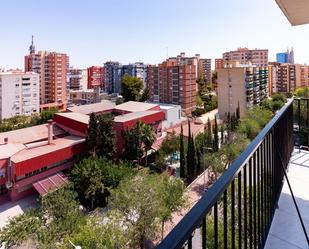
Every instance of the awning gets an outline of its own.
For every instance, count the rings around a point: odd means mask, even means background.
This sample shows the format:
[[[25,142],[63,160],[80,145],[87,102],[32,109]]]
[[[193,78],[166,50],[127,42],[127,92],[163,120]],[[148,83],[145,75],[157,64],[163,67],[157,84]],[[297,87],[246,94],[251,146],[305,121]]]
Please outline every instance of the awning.
[[[34,183],[33,182],[33,186],[41,196],[45,196],[45,195],[58,189],[62,186],[68,183],[68,177],[66,176],[61,172],[43,179]]]
[[[297,25],[308,24],[309,22],[309,1],[307,0],[276,0],[277,3],[280,8],[289,21],[292,25]]]

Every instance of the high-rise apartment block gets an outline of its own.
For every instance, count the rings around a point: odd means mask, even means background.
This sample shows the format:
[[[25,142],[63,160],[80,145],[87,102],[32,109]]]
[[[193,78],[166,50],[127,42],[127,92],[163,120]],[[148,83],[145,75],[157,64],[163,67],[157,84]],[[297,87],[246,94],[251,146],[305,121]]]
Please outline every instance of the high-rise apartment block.
[[[105,91],[109,93],[120,93],[121,83],[121,70],[118,69],[121,67],[121,66],[119,62],[111,61],[107,61],[109,62],[104,63],[105,77]]]
[[[251,107],[258,104],[268,96],[268,67],[261,67],[249,65],[248,64],[244,65],[239,64],[239,62],[232,62],[230,63],[226,63],[223,68],[217,69],[218,75],[218,110],[220,118],[224,119],[227,118],[228,113],[232,114],[236,112],[238,104],[240,108],[240,114],[242,118],[246,112],[247,108]]]
[[[87,68],[88,85],[87,89],[99,88],[103,90],[105,90],[105,72],[104,67],[100,66],[94,66]]]
[[[197,67],[192,62],[188,61],[187,64],[168,59],[168,60],[156,66],[152,65],[148,66],[147,83],[150,91],[151,101],[159,103],[163,103],[181,105],[182,109],[186,115],[190,115],[192,111],[196,108],[196,92],[197,94],[196,79],[197,74],[196,71]]]
[[[215,70],[219,69],[224,67],[224,60],[220,58],[216,59],[215,60]]]
[[[268,64],[268,49],[257,49],[251,50],[247,48],[239,48],[235,51],[232,51],[224,53],[223,56],[223,60],[232,61],[239,61],[241,65],[242,64],[246,64],[251,63],[252,65],[259,66],[267,66]]]
[[[81,85],[81,89],[85,91],[86,90],[88,89],[88,70],[86,69],[82,69],[80,84]]]
[[[211,81],[211,59],[206,59],[200,58],[200,54],[195,54],[195,56],[191,57],[187,57],[184,52],[181,52],[180,55],[175,56],[177,57],[171,57],[166,60],[172,62],[179,64],[177,65],[191,65],[195,66],[196,70],[196,78],[205,78],[210,85]]]
[[[141,62],[136,62],[136,63],[125,65],[119,66],[120,74],[120,81],[125,74],[127,74],[131,76],[136,77],[142,80],[144,84],[144,87],[146,87],[147,69],[147,65]]]
[[[200,78],[204,78],[208,84],[212,83],[211,81],[212,77],[211,66],[211,59],[199,59],[198,62],[198,77]]]
[[[73,68],[69,68],[68,71],[68,76],[67,74],[68,82],[68,89],[71,90],[81,90],[82,88],[81,79],[82,81],[82,69]]]
[[[67,70],[69,63],[69,59],[67,55],[63,53],[50,52],[44,51],[40,51],[37,53],[35,53],[33,41],[29,49],[31,53],[25,57],[25,72],[34,72],[40,74],[40,109],[47,109],[51,107],[56,107],[61,110],[66,109],[67,99]]]
[[[31,72],[11,71],[13,72],[4,72],[0,73],[0,119],[10,118],[17,115],[29,115],[39,113],[40,109],[39,95],[40,93],[40,79],[38,74]]]
[[[276,56],[276,62],[281,63],[287,63],[294,64],[294,52],[292,47],[290,52],[288,48],[287,51],[283,53],[277,53]]]
[[[296,80],[295,69],[295,65],[289,64],[280,64],[277,69],[277,77],[276,88],[277,92],[282,93],[289,93],[295,91],[296,87]]]

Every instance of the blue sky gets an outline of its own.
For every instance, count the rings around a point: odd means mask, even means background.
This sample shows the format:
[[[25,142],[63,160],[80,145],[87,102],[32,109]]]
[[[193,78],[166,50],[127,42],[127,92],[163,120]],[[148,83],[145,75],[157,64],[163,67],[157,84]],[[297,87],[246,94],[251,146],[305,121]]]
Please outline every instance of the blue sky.
[[[276,52],[285,51],[287,47],[294,47],[296,63],[309,63],[309,25],[295,27],[291,26],[273,0],[136,0],[14,0],[3,0],[0,5],[1,11],[0,67],[13,68],[18,67],[23,68],[23,55],[27,55],[32,33],[35,37],[36,50],[43,50],[65,52],[70,56],[70,66],[85,67],[92,65],[99,65],[108,60],[117,60],[123,63],[127,63],[141,60],[147,63],[158,63],[166,58],[168,46],[168,56],[174,56],[183,51],[189,56],[199,52],[202,57],[213,58],[221,57],[223,52],[246,46],[250,48],[268,48],[270,52],[270,60],[274,60]]]

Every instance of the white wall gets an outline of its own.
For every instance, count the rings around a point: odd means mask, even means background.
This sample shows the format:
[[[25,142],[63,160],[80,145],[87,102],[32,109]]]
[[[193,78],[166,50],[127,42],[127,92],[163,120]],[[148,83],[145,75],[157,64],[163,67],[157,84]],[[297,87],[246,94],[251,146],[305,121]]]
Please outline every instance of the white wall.
[[[39,113],[40,108],[40,93],[39,89],[40,89],[39,75],[35,73],[6,73],[0,74],[1,81],[0,102],[0,119],[9,118],[18,115],[30,115],[35,113]],[[29,80],[25,79],[29,77]]]
[[[166,129],[167,129],[177,124],[181,123],[181,106],[179,105],[171,105],[172,108],[168,109],[162,109],[165,113],[165,119],[167,119],[163,121],[162,126],[163,130]]]

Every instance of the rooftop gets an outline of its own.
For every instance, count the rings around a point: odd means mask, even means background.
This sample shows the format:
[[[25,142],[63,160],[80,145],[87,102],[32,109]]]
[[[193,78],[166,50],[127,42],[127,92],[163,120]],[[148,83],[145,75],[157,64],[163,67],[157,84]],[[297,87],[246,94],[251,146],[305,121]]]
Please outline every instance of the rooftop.
[[[48,134],[48,124],[41,124],[43,125],[39,125],[21,129],[5,132],[0,133],[0,146],[3,146],[4,140],[6,138],[8,138],[8,143],[13,144],[18,144],[22,143],[23,144],[41,140],[47,138]],[[66,132],[60,128],[56,125],[53,125],[53,134],[56,135],[64,134]]]
[[[158,113],[162,112],[160,111],[136,111],[138,112],[134,112],[123,115],[116,116],[114,120],[116,122],[126,122],[132,120],[138,119],[143,117],[152,115]]]
[[[89,116],[85,114],[73,112],[68,112],[66,113],[57,113],[56,115],[60,116],[73,120],[83,123],[88,125],[89,121]]]
[[[204,132],[204,124],[196,124],[192,122],[191,123],[191,131],[193,134],[193,136],[195,136],[202,132]],[[171,128],[167,129],[166,132],[171,133],[174,131],[177,135],[180,135],[181,131],[181,125],[178,125],[178,126]],[[188,137],[188,122],[186,122],[182,124],[183,128],[183,135],[186,137]]]
[[[68,108],[67,110],[71,112],[79,113],[88,115],[92,113],[97,113],[106,111],[111,110],[115,108],[115,104],[113,102],[106,100],[104,100],[103,102],[85,105],[75,106]]]
[[[66,176],[61,172],[56,174],[41,180],[33,184],[34,187],[40,195],[41,196],[45,196],[45,195],[58,189],[62,186],[68,183],[68,177]]]
[[[27,160],[43,155],[48,154],[48,153],[63,149],[67,147],[70,147],[76,144],[78,144],[85,141],[85,139],[77,136],[67,136],[65,137],[52,140],[52,144],[47,144],[40,146],[32,148],[26,149],[21,150],[15,154],[11,157],[12,162],[16,163]]]
[[[147,103],[143,102],[129,101],[122,104],[115,106],[115,110],[131,112],[136,112],[145,111],[149,110],[158,106],[158,104]]]

